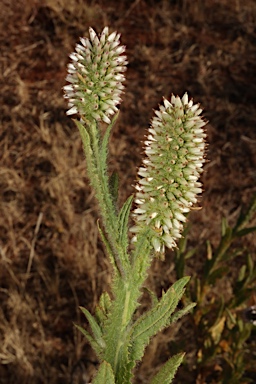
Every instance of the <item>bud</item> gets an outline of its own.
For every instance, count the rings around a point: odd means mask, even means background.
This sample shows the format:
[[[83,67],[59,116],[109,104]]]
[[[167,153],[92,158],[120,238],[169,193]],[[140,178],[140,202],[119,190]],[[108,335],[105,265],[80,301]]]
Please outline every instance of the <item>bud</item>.
[[[145,151],[146,157],[143,161],[143,166],[139,168],[138,173],[140,178],[136,186],[135,202],[137,206],[133,213],[135,224],[130,230],[135,234],[133,241],[137,241],[137,235],[146,227],[151,229],[152,244],[156,252],[164,253],[165,246],[172,249],[176,246],[176,242],[181,236],[183,225],[186,221],[186,214],[197,201],[196,195],[202,192],[202,185],[198,180],[202,171],[202,167],[205,161],[204,157],[205,151],[205,139],[206,135],[203,128],[206,123],[199,115],[202,111],[197,104],[193,105],[193,101],[188,99],[187,93],[181,98],[172,96],[170,102],[164,98],[163,104],[155,114],[148,132],[147,138],[145,142]]]
[[[89,32],[90,38],[80,38],[81,43],[76,45],[75,51],[70,56],[72,61],[68,66],[68,75],[66,79],[70,84],[64,86],[64,98],[68,99],[68,105],[70,109],[67,111],[67,115],[78,114],[86,121],[96,120],[110,123],[110,116],[117,112],[117,106],[121,101],[121,95],[124,87],[122,83],[124,82],[125,78],[123,73],[126,69],[127,59],[123,54],[125,51],[125,47],[120,45],[120,35],[115,32],[109,34],[108,27],[105,27],[99,37],[98,37],[93,29],[89,27]]]

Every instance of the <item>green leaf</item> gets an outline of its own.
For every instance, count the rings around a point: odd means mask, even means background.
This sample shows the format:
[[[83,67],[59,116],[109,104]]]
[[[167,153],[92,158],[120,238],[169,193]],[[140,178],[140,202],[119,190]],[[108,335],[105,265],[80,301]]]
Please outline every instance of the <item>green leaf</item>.
[[[253,275],[254,267],[254,262],[251,255],[249,253],[247,256],[247,263],[250,277],[251,276]]]
[[[161,367],[159,371],[153,378],[150,382],[150,384],[170,384],[176,373],[178,368],[182,362],[183,359],[185,354],[183,353],[179,353],[171,358]]]
[[[86,308],[80,307],[81,310],[86,317],[90,325],[94,338],[94,339],[99,346],[100,347],[102,348],[102,351],[105,347],[105,343],[103,338],[102,331],[100,327],[94,318]]]
[[[99,358],[101,358],[102,354],[102,349],[99,345],[91,335],[90,333],[85,330],[85,329],[78,325],[74,324],[77,329],[82,333],[90,344],[93,349]]]
[[[256,226],[252,227],[246,228],[240,230],[236,232],[236,236],[239,237],[240,237],[244,236],[248,234],[256,231]]]
[[[113,253],[112,250],[111,246],[109,242],[101,228],[98,221],[97,223],[99,232],[102,240],[106,248],[106,250],[112,265],[113,266],[115,271],[117,274],[118,276],[119,270],[119,269],[117,265],[116,264],[115,258]]]
[[[131,358],[135,360],[139,360],[142,358],[145,348],[148,344],[151,337],[167,326],[171,323],[171,315],[174,311],[182,296],[184,292],[184,287],[188,282],[190,278],[188,277],[184,277],[176,282],[170,287],[166,293],[164,293],[161,299],[155,307],[148,311],[137,320],[133,326],[131,330],[131,339],[132,343],[131,352]]]
[[[99,302],[99,303],[96,307],[95,312],[95,316],[98,322],[101,327],[102,328],[108,316],[109,311],[111,306],[111,300],[107,292],[103,292],[101,296]]]
[[[98,371],[97,374],[93,380],[92,384],[115,384],[115,380],[113,371],[111,365],[105,361],[103,361],[100,366]]]
[[[110,177],[109,182],[109,186],[110,192],[113,202],[114,205],[117,210],[118,191],[119,183],[118,173],[114,171]]]
[[[117,113],[113,118],[113,119],[109,125],[108,126],[103,137],[101,144],[100,152],[101,162],[102,164],[106,164],[107,160],[108,148],[109,139],[111,131],[118,117],[119,113],[118,111]]]
[[[120,211],[118,218],[119,238],[119,243],[120,243],[123,250],[125,252],[128,246],[128,233],[127,235],[128,229],[128,223],[130,212],[131,207],[133,199],[133,195],[131,195],[126,201]]]
[[[154,292],[147,287],[143,287],[143,290],[149,294],[152,304],[152,308],[153,307],[157,305],[159,301],[156,294],[154,293],[156,292]]]
[[[149,240],[150,229],[146,227],[146,229],[139,234],[138,233],[138,238],[135,244],[135,248],[133,252],[132,253],[132,270],[133,276],[137,279],[136,284],[138,284],[138,286],[142,285],[144,281],[146,278],[147,270],[150,264],[151,259],[150,255],[152,248],[152,246]]]
[[[245,212],[241,212],[236,224],[234,231],[236,233],[242,230],[247,223],[251,220],[253,214],[255,213],[256,209],[256,194],[254,194],[249,206]]]
[[[104,292],[101,296],[99,302],[99,304],[103,310],[105,314],[106,315],[107,315],[110,309],[111,304],[111,300],[109,294],[106,292]]]
[[[184,308],[183,309],[176,312],[171,316],[170,323],[174,323],[175,322],[182,317],[191,311],[197,304],[195,303],[191,303],[189,304]]]
[[[89,153],[92,155],[91,141],[90,136],[85,127],[80,121],[76,120],[74,120],[74,121],[76,125],[79,130],[82,141],[84,146],[85,154]]]
[[[140,294],[141,294],[137,286],[132,279],[128,280],[124,279],[121,277],[117,277],[113,285],[113,294],[116,300],[113,300],[108,318],[104,326],[104,339],[106,342],[106,348],[104,352],[104,360],[108,361],[111,365],[115,374],[116,382],[118,383],[129,383],[129,381],[122,381],[121,379],[131,374],[131,370],[129,368],[131,361],[128,350],[130,343],[130,326],[135,311],[138,306],[138,302],[137,301]]]
[[[231,229],[228,227],[228,226],[226,218],[223,218],[221,222],[221,233],[223,238],[226,234],[227,230]]]
[[[178,247],[176,251],[181,253],[185,253],[187,246],[187,236],[189,232],[191,225],[188,223],[187,223],[182,233],[182,237],[180,239],[178,243]]]
[[[240,268],[239,273],[237,279],[238,283],[239,282],[243,281],[245,276],[246,270],[246,268],[247,270],[246,265],[244,265]]]
[[[209,328],[208,332],[210,333],[212,340],[216,346],[220,341],[221,337],[221,336],[223,332],[225,325],[226,320],[226,316],[225,315],[220,318],[218,318],[214,324]]]
[[[94,186],[94,182],[93,181],[98,178],[98,176],[97,169],[93,152],[91,140],[90,136],[85,127],[82,123],[76,120],[74,120],[75,123],[79,130],[82,141],[83,142],[84,152],[86,158],[88,175],[93,186]]]

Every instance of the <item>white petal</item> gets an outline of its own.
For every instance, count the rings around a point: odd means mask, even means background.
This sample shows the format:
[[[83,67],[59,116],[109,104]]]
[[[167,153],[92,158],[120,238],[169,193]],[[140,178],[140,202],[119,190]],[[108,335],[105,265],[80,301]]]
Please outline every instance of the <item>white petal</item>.
[[[188,104],[188,96],[187,92],[183,95],[182,100],[183,104],[186,105]]]
[[[110,42],[113,42],[114,41],[117,34],[117,32],[115,32],[111,33],[108,37],[108,41]]]
[[[74,106],[65,113],[68,115],[70,115],[78,113],[77,107],[75,106]]]

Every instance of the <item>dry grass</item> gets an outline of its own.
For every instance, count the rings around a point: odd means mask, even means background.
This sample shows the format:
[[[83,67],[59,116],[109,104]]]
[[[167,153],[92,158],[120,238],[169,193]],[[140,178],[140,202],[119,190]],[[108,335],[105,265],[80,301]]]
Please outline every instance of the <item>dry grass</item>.
[[[201,204],[204,210],[191,214],[191,221],[194,225],[190,236],[191,246],[208,238],[216,245],[221,215],[225,215],[232,223],[237,216],[242,203],[247,203],[255,191],[256,141],[255,121],[256,67],[256,5],[254,1],[226,0],[195,1],[139,0],[131,1],[35,0],[11,1],[3,0],[1,7],[1,48],[0,66],[1,70],[0,189],[0,298],[1,302],[0,317],[0,383],[27,383],[86,383],[85,372],[93,368],[94,357],[85,341],[72,325],[81,321],[78,304],[93,310],[100,293],[107,288],[111,275],[96,228],[97,210],[86,176],[86,168],[78,132],[71,120],[64,115],[66,107],[62,95],[68,57],[79,37],[85,33],[90,25],[99,31],[106,25],[121,32],[126,45],[130,64],[127,74],[127,89],[120,119],[113,135],[111,146],[111,169],[117,169],[120,175],[121,201],[133,191],[132,186],[141,156],[141,141],[150,118],[162,95],[168,96],[172,92],[180,95],[186,91],[204,106],[206,118],[210,121],[208,127],[209,143],[208,162],[203,179],[205,191]],[[170,342],[179,332],[186,338],[186,323],[184,319],[175,329],[168,330],[153,342],[139,371],[140,382],[145,384],[157,365],[168,357]],[[149,284],[158,291],[174,280],[172,256],[170,252],[164,264],[159,262],[153,266]],[[253,253],[256,248],[256,241],[250,237],[249,247]],[[191,347],[183,346],[193,356],[193,339]],[[196,273],[197,263],[192,271]]]

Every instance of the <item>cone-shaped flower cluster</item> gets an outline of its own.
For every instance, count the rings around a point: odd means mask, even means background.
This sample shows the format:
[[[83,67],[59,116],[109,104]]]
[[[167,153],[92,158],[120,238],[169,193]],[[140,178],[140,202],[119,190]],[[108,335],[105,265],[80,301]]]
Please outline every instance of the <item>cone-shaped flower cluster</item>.
[[[64,97],[68,99],[68,105],[70,109],[66,112],[69,115],[78,113],[84,120],[91,121],[92,119],[105,122],[110,124],[110,116],[114,114],[117,110],[117,106],[121,101],[120,96],[124,87],[122,83],[125,79],[123,73],[126,69],[127,59],[124,53],[125,47],[120,45],[120,35],[115,32],[109,34],[108,27],[105,27],[99,37],[98,37],[93,29],[89,27],[89,32],[90,38],[80,38],[81,43],[76,45],[75,52],[70,55],[72,61],[68,66],[68,75],[66,79],[70,84],[64,86]]]
[[[204,163],[205,143],[206,135],[203,128],[206,124],[200,116],[201,111],[199,104],[193,105],[193,100],[189,101],[186,92],[182,98],[172,96],[170,102],[164,98],[164,105],[160,107],[152,121],[145,144],[145,151],[146,157],[143,162],[144,166],[139,169],[138,174],[140,178],[136,186],[136,195],[135,202],[138,206],[133,213],[136,225],[130,229],[135,235],[133,239],[135,242],[140,231],[147,226],[151,229],[152,244],[156,252],[164,253],[165,247],[172,248],[176,246],[176,240],[180,238],[186,218],[184,214],[190,211],[192,205],[197,202],[196,195],[202,192],[201,184],[198,180]]]

